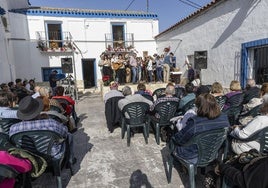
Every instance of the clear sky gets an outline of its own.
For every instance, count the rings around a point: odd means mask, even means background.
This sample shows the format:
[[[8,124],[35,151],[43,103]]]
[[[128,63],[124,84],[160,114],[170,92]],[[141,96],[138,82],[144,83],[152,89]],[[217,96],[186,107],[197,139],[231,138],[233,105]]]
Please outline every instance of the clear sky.
[[[32,6],[42,6],[64,8],[85,8],[90,9],[113,10],[126,10],[126,9],[134,11],[147,11],[147,1],[148,1],[148,11],[152,13],[157,13],[159,20],[159,28],[160,32],[161,32],[173,25],[185,17],[189,15],[197,10],[198,5],[203,6],[212,1],[210,0],[29,0]],[[193,5],[191,6],[187,4]]]

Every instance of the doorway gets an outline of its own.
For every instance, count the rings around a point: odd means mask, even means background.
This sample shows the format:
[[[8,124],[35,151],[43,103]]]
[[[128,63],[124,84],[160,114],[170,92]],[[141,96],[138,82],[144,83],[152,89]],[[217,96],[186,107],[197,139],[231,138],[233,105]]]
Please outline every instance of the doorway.
[[[93,59],[82,59],[82,69],[83,73],[84,89],[85,89],[89,88],[94,87],[96,86],[95,77],[96,79],[95,74],[95,61],[97,60]]]

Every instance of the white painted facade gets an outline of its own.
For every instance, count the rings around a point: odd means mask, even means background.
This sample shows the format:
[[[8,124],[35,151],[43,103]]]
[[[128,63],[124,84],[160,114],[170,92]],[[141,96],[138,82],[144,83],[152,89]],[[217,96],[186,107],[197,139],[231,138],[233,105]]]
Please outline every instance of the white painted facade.
[[[61,59],[68,57],[72,59],[75,71],[73,74],[77,80],[78,88],[83,89],[83,71],[82,60],[91,60],[94,64],[94,71],[95,86],[99,86],[98,80],[102,79],[98,64],[100,54],[106,50],[105,39],[105,34],[112,33],[112,25],[115,24],[123,25],[125,33],[132,33],[134,37],[134,48],[138,51],[138,55],[142,56],[144,51],[148,51],[149,56],[156,53],[156,43],[153,37],[159,33],[158,20],[157,15],[147,13],[124,11],[102,11],[92,10],[101,15],[107,13],[107,17],[97,16],[93,17],[82,15],[81,14],[91,10],[81,9],[63,9],[48,8],[34,9],[35,11],[43,10],[46,12],[33,12],[33,9],[15,10],[4,14],[9,17],[10,29],[10,34],[5,32],[0,24],[0,43],[1,51],[6,56],[0,56],[1,75],[0,79],[4,82],[14,81],[17,78],[28,79],[35,78],[37,82],[43,82],[42,68],[61,68]],[[72,37],[72,41],[76,46],[75,51],[63,52],[44,52],[37,48],[38,44],[38,39],[37,32],[47,33],[47,23],[61,23],[61,32],[69,32]],[[8,8],[4,5],[0,4],[5,10],[17,9],[19,7],[10,7]],[[27,8],[27,2],[20,8]],[[72,14],[67,16],[64,14],[60,16],[61,12],[68,14]],[[108,13],[113,14],[109,18]],[[117,13],[123,16],[116,16]],[[80,17],[77,13],[81,12]],[[48,15],[46,11],[50,11]],[[1,62],[9,62],[4,64]],[[52,9],[53,13],[50,12]]]
[[[15,61],[14,44],[13,40],[12,39],[21,37],[21,35],[25,35],[26,32],[27,34],[27,26],[26,17],[21,17],[21,22],[20,20],[17,24],[16,21],[17,17],[12,13],[9,13],[8,10],[15,8],[26,8],[29,6],[27,0],[10,0],[6,1],[0,1],[0,8],[6,12],[2,14],[0,14],[1,19],[0,20],[0,70],[1,72],[0,77],[1,83],[4,82],[14,81],[16,77]],[[19,24],[20,28],[18,30],[18,26]]]
[[[230,82],[233,80],[239,80],[244,83],[246,78],[254,77],[253,72],[253,50],[255,47],[247,48],[248,59],[243,62],[247,62],[245,75],[243,76],[241,72],[242,59],[241,56],[242,44],[252,41],[256,41],[260,39],[268,39],[268,24],[267,20],[268,14],[268,1],[258,0],[218,0],[211,3],[211,4],[178,23],[161,33],[156,37],[158,50],[160,54],[163,52],[164,47],[170,46],[176,57],[177,64],[183,72],[183,76],[187,78],[187,72],[185,64],[185,57],[188,56],[190,63],[194,63],[194,51],[207,51],[207,69],[201,69],[201,80],[203,84],[211,84],[215,81],[222,83],[225,87],[229,87]]]

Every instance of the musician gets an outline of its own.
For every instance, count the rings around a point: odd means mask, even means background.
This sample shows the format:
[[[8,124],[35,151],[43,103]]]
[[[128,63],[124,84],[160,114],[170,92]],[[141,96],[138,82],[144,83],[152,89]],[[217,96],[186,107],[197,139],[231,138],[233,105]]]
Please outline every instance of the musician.
[[[134,85],[137,81],[137,66],[138,66],[136,58],[136,53],[130,55],[129,63],[131,67],[132,73],[132,82]]]
[[[115,53],[113,53],[111,59],[111,64],[113,72],[113,79],[114,81],[116,77],[117,63],[118,58]]]
[[[125,69],[126,61],[123,57],[122,54],[118,54],[118,57],[117,62],[114,62],[113,67],[114,65],[114,69],[116,73],[116,80],[118,80],[119,84],[123,85],[124,83],[125,85],[125,77],[126,77],[125,73]]]

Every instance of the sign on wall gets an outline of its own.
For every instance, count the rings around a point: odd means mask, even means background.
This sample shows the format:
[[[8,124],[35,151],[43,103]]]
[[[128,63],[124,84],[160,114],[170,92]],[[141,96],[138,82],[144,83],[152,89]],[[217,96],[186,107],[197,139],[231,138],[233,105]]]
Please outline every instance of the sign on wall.
[[[62,70],[63,73],[73,73],[72,58],[61,58],[61,62]]]

